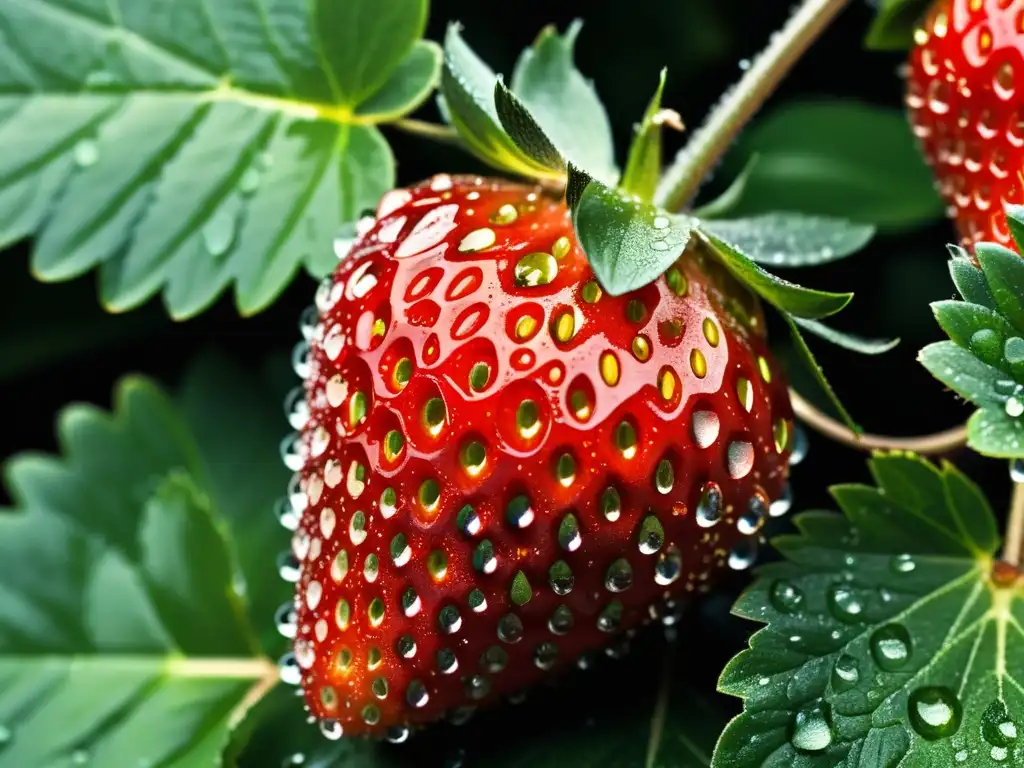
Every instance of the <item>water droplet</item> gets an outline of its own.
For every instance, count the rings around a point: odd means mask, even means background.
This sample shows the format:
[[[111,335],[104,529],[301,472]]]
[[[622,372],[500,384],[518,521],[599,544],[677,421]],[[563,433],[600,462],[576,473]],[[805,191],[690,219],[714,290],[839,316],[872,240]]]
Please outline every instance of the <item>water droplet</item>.
[[[951,736],[958,730],[962,716],[962,705],[954,693],[949,688],[928,686],[916,689],[908,698],[908,714],[913,729],[922,737],[930,741]]]
[[[864,605],[856,592],[846,585],[832,585],[829,589],[827,600],[829,609],[833,616],[840,621],[846,623],[855,623],[860,621],[864,610]]]
[[[1009,715],[1005,703],[1000,700],[994,700],[983,712],[981,718],[981,733],[986,742],[995,747],[1011,747],[1017,739],[1018,733],[1017,727]]]
[[[625,558],[619,558],[613,562],[606,572],[605,583],[605,587],[610,591],[616,593],[625,591],[631,587],[633,582],[633,572],[630,562]]]
[[[99,147],[95,140],[87,139],[83,139],[76,144],[73,151],[74,160],[77,165],[82,168],[86,168],[95,164],[99,158]]]
[[[859,663],[856,658],[847,654],[842,654],[837,659],[834,665],[831,677],[831,684],[834,691],[841,693],[854,688],[859,682],[860,678]]]
[[[216,257],[224,255],[232,246],[235,240],[237,228],[237,221],[236,212],[226,204],[218,208],[202,228],[202,237],[204,246],[211,256]]]
[[[897,671],[903,668],[909,661],[912,651],[912,641],[906,628],[900,624],[890,623],[879,628],[871,635],[870,646],[872,656],[880,668],[886,671]]]
[[[909,573],[915,570],[916,566],[915,562],[909,554],[901,554],[892,558],[890,562],[890,569],[896,573]]]
[[[1005,406],[1005,413],[1012,418],[1017,418],[1024,414],[1024,402],[1023,402],[1015,396],[1012,396],[1007,399]]]
[[[833,741],[830,707],[825,702],[818,702],[807,706],[798,711],[794,717],[790,742],[794,748],[803,752],[820,752],[826,749]]]
[[[261,174],[258,168],[254,167],[249,167],[243,174],[239,182],[239,190],[246,195],[250,195],[255,192],[259,185],[261,180]]]
[[[800,589],[788,581],[782,580],[777,580],[772,585],[770,589],[770,600],[773,606],[781,613],[790,614],[794,613],[800,609],[804,602],[804,594]]]
[[[286,638],[293,639],[296,635],[296,627],[297,615],[293,603],[289,602],[281,605],[275,613],[275,625],[279,634]]]
[[[794,428],[792,439],[792,447],[789,462],[791,466],[795,466],[801,463],[806,457],[808,450],[808,441],[806,433],[803,428],[797,425]]]
[[[653,514],[649,514],[642,520],[638,538],[638,546],[641,553],[645,555],[650,555],[654,554],[663,546],[665,538],[665,534],[663,526],[657,516]]]
[[[1024,459],[1017,458],[1011,461],[1010,464],[1010,477],[1013,482],[1018,483],[1024,483]]]
[[[546,285],[552,282],[557,275],[558,267],[557,262],[553,255],[541,252],[532,252],[519,259],[514,268],[514,277],[515,285],[519,287],[533,287]]]
[[[704,485],[696,511],[696,517],[698,524],[702,527],[711,527],[720,521],[723,511],[723,496],[720,488],[715,482],[709,482]]]
[[[319,728],[323,736],[329,740],[335,741],[341,738],[343,734],[343,729],[341,725],[337,720],[331,719],[326,719],[319,722]]]
[[[300,684],[302,676],[302,671],[295,657],[294,653],[289,652],[282,656],[278,663],[280,680],[287,685],[296,686]]]
[[[558,540],[561,547],[565,550],[571,552],[578,549],[582,540],[578,521],[575,515],[570,512],[563,517],[558,529]]]

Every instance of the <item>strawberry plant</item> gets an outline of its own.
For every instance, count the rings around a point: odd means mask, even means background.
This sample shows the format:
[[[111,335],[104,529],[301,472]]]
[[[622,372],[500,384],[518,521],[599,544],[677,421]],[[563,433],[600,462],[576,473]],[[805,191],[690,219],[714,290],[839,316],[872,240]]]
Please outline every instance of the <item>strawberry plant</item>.
[[[0,543],[0,768],[219,766],[622,766],[667,767],[1024,765],[1024,177],[1024,0],[805,0],[794,10],[740,1],[555,9],[546,27],[509,8],[422,0],[7,0],[0,4],[0,235],[5,306],[0,376],[8,390]]]

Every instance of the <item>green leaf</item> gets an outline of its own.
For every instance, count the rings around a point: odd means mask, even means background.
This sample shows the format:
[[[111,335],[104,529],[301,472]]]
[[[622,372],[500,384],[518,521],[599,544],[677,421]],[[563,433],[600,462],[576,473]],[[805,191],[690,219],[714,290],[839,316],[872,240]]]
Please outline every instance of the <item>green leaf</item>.
[[[618,296],[653,282],[683,253],[693,230],[693,220],[680,216],[671,216],[652,205],[631,200],[621,192],[595,179],[585,182],[586,176],[570,164],[567,200],[578,200],[573,208],[573,222],[577,237],[600,284],[611,295]]]
[[[931,374],[956,393],[980,408],[968,421],[968,444],[975,450],[989,456],[1012,458],[1024,457],[1024,306],[1021,296],[1024,291],[1024,263],[1017,253],[994,243],[978,243],[974,250],[981,269],[975,267],[955,250],[949,271],[965,301],[940,301],[932,304],[936,319],[952,341],[928,345],[919,353],[919,360]],[[1008,207],[1007,212],[1014,237],[1020,236],[1023,208]]]
[[[798,357],[810,373],[815,381],[839,414],[844,423],[853,431],[858,434],[862,431],[860,427],[853,419],[836,394],[802,335],[796,317],[786,312],[781,313],[789,328]]]
[[[824,264],[844,258],[862,249],[874,235],[875,227],[832,217],[808,216],[796,213],[776,212],[738,219],[715,219],[702,221],[702,229],[730,243],[757,263],[785,267],[803,267]]]
[[[551,170],[533,160],[517,146],[502,127],[494,101],[497,76],[469,47],[462,39],[460,24],[453,23],[448,26],[444,46],[444,61],[441,80],[441,90],[444,100],[443,115],[456,128],[469,150],[481,160],[498,169],[529,177],[544,178],[560,178],[563,174]]]
[[[667,69],[662,69],[659,78],[659,83],[633,139],[630,149],[626,168],[619,186],[626,193],[639,198],[645,202],[652,202],[660,178],[662,166],[662,126],[664,122],[661,102],[665,84]]]
[[[928,0],[882,0],[878,5],[877,14],[869,29],[865,42],[866,48],[878,50],[906,51],[914,45],[914,31],[924,16],[931,4]]]
[[[876,355],[885,353],[896,347],[899,343],[900,339],[869,339],[837,330],[814,320],[792,317],[793,322],[806,331],[845,349],[867,355]]]
[[[727,167],[737,168],[755,153],[759,158],[746,181],[742,197],[729,212],[731,216],[749,216],[779,210],[799,211],[808,215],[833,216],[873,225],[887,231],[907,230],[942,217],[944,205],[933,187],[932,175],[916,147],[903,112],[838,100],[793,103],[778,109],[754,125],[741,137]]]
[[[314,0],[316,37],[312,42],[317,55],[325,66],[327,80],[338,104],[354,107],[359,105],[382,88],[425,32],[428,10],[428,0],[347,0],[340,2],[329,0]],[[302,6],[289,2],[292,12],[301,10]]]
[[[443,51],[435,42],[422,40],[417,42],[379,90],[359,105],[355,113],[362,119],[374,122],[384,122],[396,119],[415,110],[424,102],[439,84]]]
[[[276,668],[259,653],[237,586],[235,558],[222,521],[201,484],[195,445],[168,398],[146,380],[129,376],[118,388],[113,416],[90,406],[70,406],[59,416],[58,435],[64,459],[25,453],[6,462],[5,481],[16,507],[0,517],[0,555],[5,565],[0,577],[0,715],[7,737],[0,755],[0,766],[15,768],[48,765],[213,765],[227,740],[232,715],[253,683],[276,676]]]
[[[849,485],[832,489],[844,516],[815,511],[795,518],[798,534],[777,538],[773,543],[785,560],[764,566],[734,608],[735,614],[768,624],[751,638],[750,647],[726,666],[719,689],[744,699],[744,713],[729,724],[716,747],[713,766],[912,766],[1018,764],[1024,755],[1017,731],[1024,726],[1024,599],[1020,582],[1002,578],[992,564],[998,541],[993,513],[979,489],[948,463],[939,469],[911,454],[878,455],[869,463],[877,486]]]
[[[421,101],[434,78],[431,46],[416,43],[426,18],[426,0],[277,1],[267,7],[242,0],[181,0],[170,5],[159,0],[134,0],[128,10],[97,2],[11,0],[0,5],[5,44],[0,64],[0,144],[11,149],[0,163],[0,244],[35,236],[32,272],[45,281],[65,280],[99,268],[101,301],[113,312],[135,308],[160,291],[171,315],[183,319],[205,310],[231,285],[239,311],[251,315],[272,303],[301,267],[318,276],[329,270],[333,233],[395,184],[394,158],[373,121],[396,118]],[[61,41],[61,57],[50,56],[54,40]]]
[[[516,145],[531,159],[549,170],[559,174],[565,173],[565,161],[560,152],[552,143],[538,123],[520,101],[505,85],[502,79],[499,75],[495,81],[494,96],[495,109],[504,130]]]
[[[559,36],[554,27],[544,27],[532,47],[523,51],[515,67],[511,82],[511,89],[567,160],[607,184],[614,184],[618,176],[611,127],[607,114],[593,86],[576,68],[574,61],[574,46],[583,23],[577,20],[570,24],[564,35]]]
[[[812,319],[820,319],[841,311],[853,297],[853,293],[834,293],[805,288],[771,274],[760,267],[736,245],[718,237],[701,223],[701,233],[706,238],[729,271],[771,305],[784,312],[797,317]]]

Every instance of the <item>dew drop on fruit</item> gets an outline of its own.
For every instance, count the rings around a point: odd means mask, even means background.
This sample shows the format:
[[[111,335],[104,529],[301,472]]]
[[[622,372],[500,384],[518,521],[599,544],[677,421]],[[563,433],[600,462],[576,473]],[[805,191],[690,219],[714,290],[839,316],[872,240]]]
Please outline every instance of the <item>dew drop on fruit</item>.
[[[302,676],[302,672],[293,652],[288,652],[281,657],[278,663],[280,680],[287,685],[296,686],[300,684]]]
[[[282,552],[278,557],[277,565],[280,577],[285,581],[291,583],[297,582],[300,576],[300,565],[298,561],[291,552]]]
[[[872,634],[869,645],[873,659],[878,666],[885,671],[893,672],[904,668],[909,661],[912,653],[912,642],[908,632],[902,624],[890,623],[879,628]]]
[[[310,357],[310,344],[306,341],[301,341],[293,348],[291,360],[292,367],[297,376],[302,379],[308,378],[311,372]]]
[[[751,567],[756,560],[758,551],[758,545],[756,537],[749,537],[742,540],[735,545],[730,552],[727,559],[727,563],[730,569],[738,571],[742,571]]]
[[[1010,464],[1010,477],[1013,482],[1018,483],[1024,483],[1024,459],[1017,458],[1011,461]]]
[[[792,505],[792,489],[789,483],[786,483],[781,490],[779,497],[770,503],[769,512],[771,517],[779,517],[788,513]]]
[[[793,720],[790,741],[793,747],[802,752],[822,752],[832,744],[833,737],[830,706],[824,702],[816,702],[802,708],[795,715]]]
[[[962,704],[950,688],[933,686],[915,689],[908,698],[908,714],[911,725],[916,733],[926,740],[932,741],[951,736],[958,730],[962,717]]]
[[[696,511],[696,517],[698,524],[702,527],[710,527],[718,523],[721,518],[723,510],[723,498],[721,488],[714,482],[709,482],[704,485]]]
[[[808,441],[806,433],[803,428],[797,425],[794,428],[792,439],[792,447],[789,462],[791,466],[795,466],[802,462],[806,457],[808,449]]]
[[[681,574],[682,568],[682,556],[680,550],[674,545],[670,545],[657,558],[655,566],[655,582],[660,585],[665,586],[669,585],[675,582]]]
[[[341,725],[337,720],[329,719],[320,721],[319,728],[323,736],[330,740],[337,740],[341,738],[343,734],[343,729]]]
[[[300,521],[300,515],[293,509],[292,505],[287,498],[282,498],[276,503],[274,512],[277,519],[281,526],[288,530],[292,531],[296,530]]]
[[[752,535],[760,530],[768,516],[769,512],[769,507],[767,501],[762,492],[757,492],[749,499],[746,511],[741,515],[737,521],[737,528],[742,535]]]

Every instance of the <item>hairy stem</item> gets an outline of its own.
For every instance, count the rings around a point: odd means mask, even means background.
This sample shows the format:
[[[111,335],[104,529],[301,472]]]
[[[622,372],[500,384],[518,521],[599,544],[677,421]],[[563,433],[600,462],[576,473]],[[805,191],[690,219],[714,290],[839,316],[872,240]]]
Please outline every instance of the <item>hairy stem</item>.
[[[793,389],[790,389],[790,396],[795,416],[819,433],[847,446],[869,452],[877,450],[903,450],[925,455],[945,454],[964,446],[967,440],[967,427],[963,425],[941,432],[922,436],[902,437],[868,434],[858,435],[841,423],[822,412]]]
[[[452,127],[413,118],[404,118],[393,121],[390,125],[404,132],[448,144],[460,144],[461,140],[456,130]]]
[[[1009,518],[1006,531],[1003,555],[1004,561],[1018,568],[1024,565],[1024,520],[1024,483],[1015,483],[1013,491]]]
[[[712,111],[702,126],[697,130],[666,171],[654,202],[670,211],[681,210],[690,202],[709,173],[730,145],[740,130],[771,94],[794,64],[847,4],[850,0],[804,0],[792,17],[771,39],[768,45],[733,88]]]

